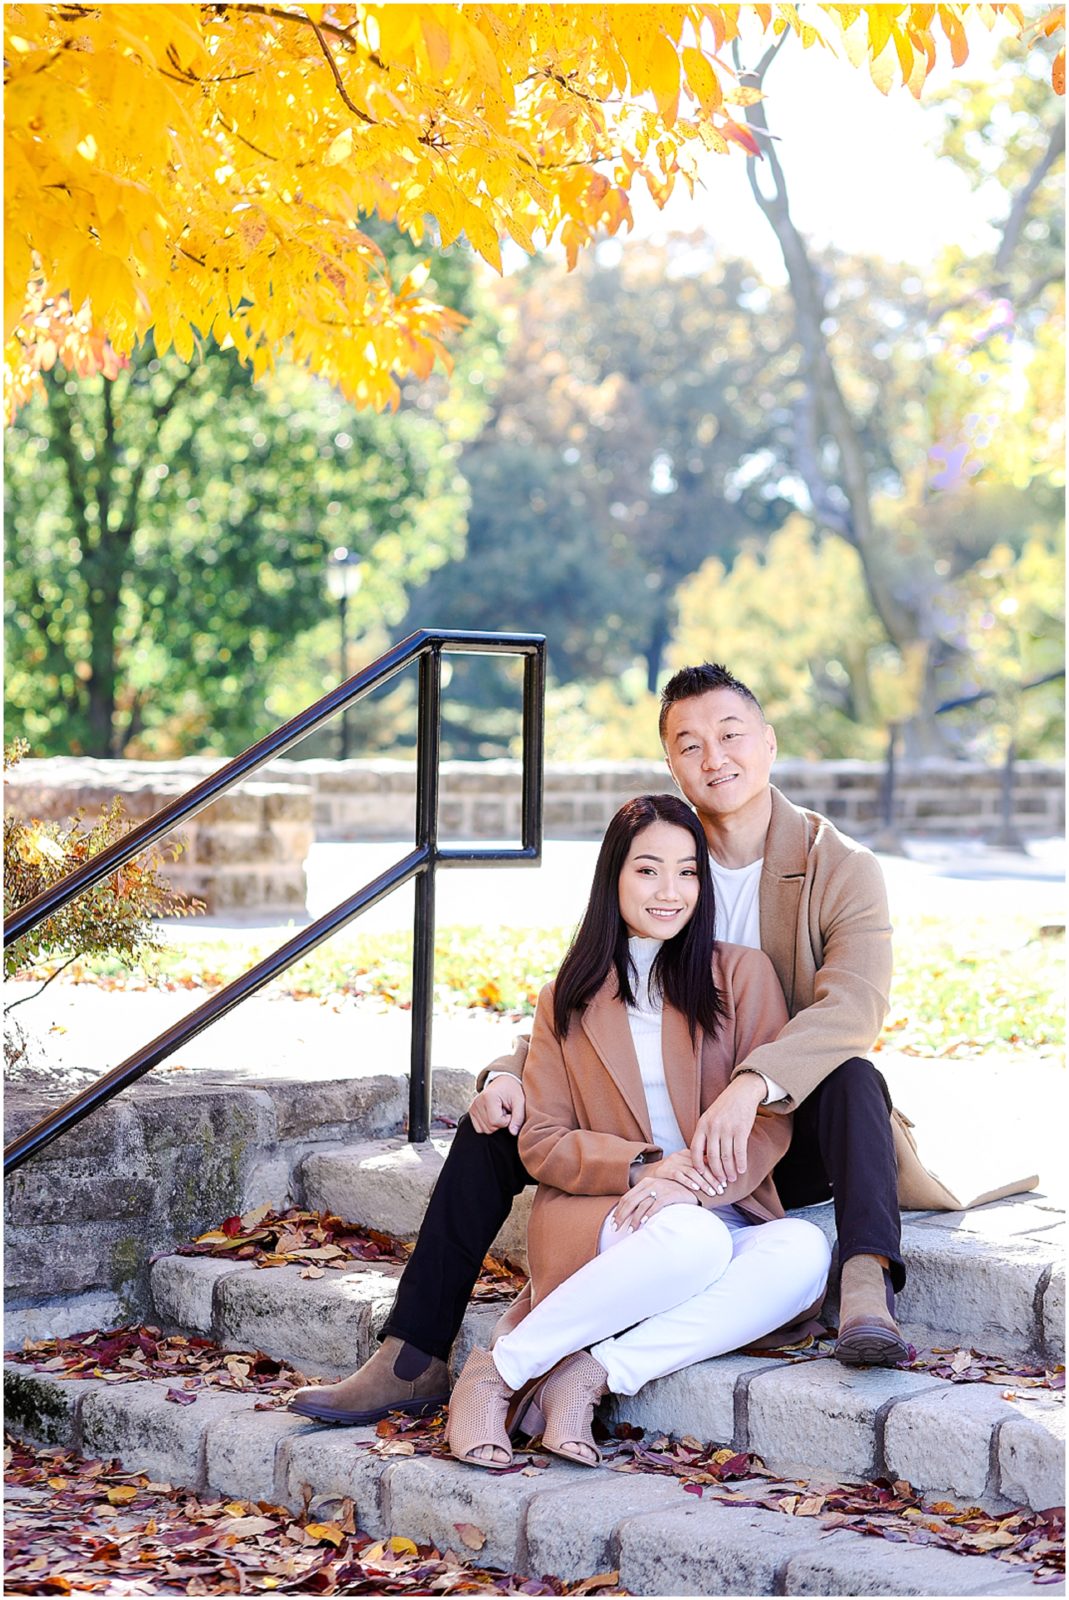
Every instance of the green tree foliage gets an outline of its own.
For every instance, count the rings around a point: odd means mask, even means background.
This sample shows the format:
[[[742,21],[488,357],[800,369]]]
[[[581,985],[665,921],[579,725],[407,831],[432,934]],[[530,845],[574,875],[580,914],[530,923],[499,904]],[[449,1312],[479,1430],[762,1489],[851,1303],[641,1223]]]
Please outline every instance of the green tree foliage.
[[[232,353],[211,348],[190,367],[171,355],[157,360],[149,347],[116,379],[67,380],[60,372],[49,375],[45,398],[21,412],[9,438],[7,482],[9,670],[7,716],[44,753],[172,755],[206,747],[233,753],[278,720],[267,708],[282,650],[331,611],[324,576],[328,549],[343,543],[364,555],[366,582],[353,609],[354,633],[373,619],[399,617],[406,589],[460,548],[465,491],[456,471],[456,448],[433,412],[411,407],[384,417],[354,410],[323,382],[285,366],[255,386]]]
[[[790,423],[776,399],[786,332],[783,300],[764,288],[745,264],[716,262],[707,241],[678,239],[663,247],[645,246],[614,259],[584,260],[571,275],[547,262],[504,287],[512,338],[487,425],[461,463],[472,490],[469,537],[464,559],[438,573],[413,601],[412,618],[426,608],[455,626],[529,626],[532,617],[550,618],[552,672],[560,683],[618,674],[637,656],[645,660],[648,684],[655,685],[675,617],[675,589],[713,552],[728,560],[748,533],[776,528],[786,507],[774,483],[778,433]]]
[[[1004,208],[989,249],[968,254],[954,242],[923,288],[915,278],[913,292],[866,336],[873,353],[884,352],[885,379],[866,395],[864,352],[844,332],[840,310],[854,273],[843,263],[817,256],[792,219],[788,177],[775,146],[768,145],[764,172],[747,159],[752,192],[780,244],[793,304],[797,375],[786,395],[796,417],[792,453],[795,504],[822,529],[848,540],[858,553],[872,606],[902,662],[900,716],[908,716],[910,745],[917,754],[946,747],[946,725],[935,712],[976,668],[956,619],[964,603],[957,581],[981,566],[996,540],[1021,550],[1028,529],[1052,548],[1059,528],[1063,405],[1059,368],[1064,355],[1063,220],[1060,170],[1064,154],[1064,114],[1045,84],[1042,57],[1034,70],[1018,53],[990,83],[957,83],[946,98],[941,154],[960,164],[975,185],[1000,190]],[[766,52],[752,77],[764,86],[784,38]],[[766,134],[766,101],[745,108],[752,129]]]

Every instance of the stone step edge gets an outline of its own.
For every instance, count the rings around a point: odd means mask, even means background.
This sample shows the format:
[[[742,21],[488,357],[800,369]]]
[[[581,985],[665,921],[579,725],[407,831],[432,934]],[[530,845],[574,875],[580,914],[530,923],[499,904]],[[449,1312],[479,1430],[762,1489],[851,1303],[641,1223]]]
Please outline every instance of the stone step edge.
[[[903,1213],[903,1252],[909,1274],[900,1302],[900,1327],[914,1345],[966,1345],[989,1350],[994,1331],[977,1325],[976,1308],[999,1308],[990,1319],[1002,1333],[1000,1352],[1017,1359],[1065,1362],[1064,1264],[1058,1244],[1042,1245],[1028,1238],[1006,1240],[1004,1250],[981,1237],[935,1225],[942,1212]],[[348,1220],[380,1227],[408,1241],[415,1238],[452,1135],[435,1133],[429,1144],[413,1147],[395,1138],[359,1140],[341,1149],[308,1153],[298,1170],[302,1194],[310,1208],[350,1213]],[[526,1215],[533,1189],[521,1193],[490,1251],[525,1264]],[[830,1203],[801,1213],[823,1230],[834,1247],[835,1232]],[[375,1192],[374,1215],[369,1215],[368,1191]],[[965,1292],[953,1297],[955,1286]]]
[[[923,1373],[847,1368],[825,1358],[795,1362],[768,1357],[730,1354],[657,1380],[635,1397],[610,1401],[607,1414],[655,1432],[688,1433],[698,1429],[738,1450],[755,1450],[771,1468],[800,1464],[817,1474],[901,1477],[925,1489],[1006,1505],[1022,1502],[1042,1510],[1062,1497],[1055,1490],[1064,1472],[1064,1445],[1049,1429],[1062,1412],[1050,1395],[1023,1416],[991,1384],[960,1385]],[[196,1263],[189,1276],[198,1291],[199,1313],[192,1327],[193,1299],[171,1308],[191,1317],[186,1330],[203,1332],[225,1347],[248,1348],[251,1343],[315,1376],[313,1365],[272,1335],[287,1319],[263,1308],[262,1275],[254,1268],[210,1258],[165,1258],[154,1268],[154,1285],[165,1284],[177,1264]],[[339,1282],[315,1280],[315,1296],[321,1307],[331,1301],[344,1312],[349,1358],[324,1374],[330,1379],[356,1367],[371,1353],[392,1297],[392,1283],[376,1284],[367,1299],[359,1300]],[[468,1310],[450,1359],[454,1379],[473,1345],[487,1345],[500,1307],[475,1305]],[[244,1278],[258,1303],[244,1319],[236,1279]],[[290,1290],[304,1293],[295,1268],[273,1268]]]
[[[781,1512],[730,1504],[711,1486],[701,1498],[685,1494],[678,1480],[639,1473],[598,1473],[556,1462],[521,1482],[520,1474],[503,1478],[432,1457],[387,1457],[358,1447],[378,1442],[371,1429],[325,1429],[280,1412],[254,1412],[255,1398],[201,1390],[196,1407],[171,1406],[162,1398],[168,1380],[113,1384],[100,1380],[64,1380],[6,1365],[9,1425],[18,1436],[83,1453],[117,1455],[128,1469],[199,1492],[206,1490],[302,1509],[309,1494],[354,1499],[359,1526],[375,1538],[398,1534],[445,1548],[458,1522],[472,1523],[488,1533],[478,1563],[571,1581],[605,1570],[619,1570],[621,1583],[637,1595],[690,1592],[772,1594],[1005,1595],[1033,1593],[1030,1572],[990,1557],[893,1544],[843,1529],[828,1541],[818,1520],[786,1518]],[[743,1588],[715,1586],[727,1568],[748,1575]],[[670,1590],[659,1587],[667,1575],[674,1558],[678,1572]],[[679,1579],[702,1580],[701,1588],[683,1588]],[[163,1428],[151,1445],[153,1421]]]

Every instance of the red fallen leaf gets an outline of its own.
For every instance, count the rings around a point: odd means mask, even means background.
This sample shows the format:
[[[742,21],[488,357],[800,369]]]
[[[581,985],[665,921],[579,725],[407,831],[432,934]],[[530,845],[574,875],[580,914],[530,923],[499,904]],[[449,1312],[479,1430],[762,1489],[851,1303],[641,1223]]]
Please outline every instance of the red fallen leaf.
[[[689,1493],[701,1498],[704,1493],[704,1486],[693,1483],[684,1483],[683,1488],[684,1492]]]
[[[223,1221],[220,1227],[220,1231],[227,1235],[228,1238],[235,1238],[243,1232],[243,1226],[242,1219],[239,1215],[229,1217]]]
[[[168,1388],[164,1400],[184,1406],[194,1404],[197,1399],[197,1393],[173,1388]]]

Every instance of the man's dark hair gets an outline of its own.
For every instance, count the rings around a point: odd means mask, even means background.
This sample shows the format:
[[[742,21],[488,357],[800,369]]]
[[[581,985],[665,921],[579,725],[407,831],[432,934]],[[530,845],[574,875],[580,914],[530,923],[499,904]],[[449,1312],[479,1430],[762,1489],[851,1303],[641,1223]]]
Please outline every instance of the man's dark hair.
[[[729,689],[753,705],[764,721],[763,708],[753,691],[721,664],[706,662],[700,665],[683,667],[669,679],[662,690],[659,720],[659,735],[664,746],[668,711],[677,702],[697,697],[714,690]]]

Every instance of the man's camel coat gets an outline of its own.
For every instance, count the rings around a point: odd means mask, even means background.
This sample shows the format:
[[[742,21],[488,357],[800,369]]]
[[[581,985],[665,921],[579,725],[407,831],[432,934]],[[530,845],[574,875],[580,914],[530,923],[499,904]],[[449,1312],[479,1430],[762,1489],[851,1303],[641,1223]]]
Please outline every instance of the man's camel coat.
[[[774,788],[759,894],[761,943],[780,980],[790,1019],[776,1037],[757,1043],[734,1070],[757,1069],[788,1091],[788,1098],[767,1107],[772,1114],[788,1114],[831,1072],[848,1059],[870,1053],[887,1011],[892,970],[891,929],[884,881],[876,858],[819,814],[796,807]],[[1036,1175],[1003,1184],[963,1201],[921,1163],[908,1119],[896,1110],[892,1115],[901,1208],[913,1210],[960,1210],[1038,1186]],[[522,1076],[528,1041],[520,1038],[513,1053],[494,1062],[480,1077],[480,1088],[488,1071],[503,1070]]]
[[[600,1226],[628,1187],[630,1164],[643,1153],[656,1151],[625,1003],[619,999],[614,972],[579,1018],[574,1016],[563,1041],[553,1030],[553,984],[545,986],[539,998],[524,1074],[527,1115],[519,1136],[520,1159],[539,1185],[528,1224],[528,1257],[535,1302],[596,1255]],[[761,952],[730,944],[719,944],[711,972],[726,1008],[714,1036],[698,1029],[692,1041],[684,1016],[666,1004],[662,1013],[662,1057],[669,1096],[684,1138],[690,1142],[699,1116],[725,1088],[737,1062],[775,1038],[788,1020],[782,992],[771,962]],[[758,1223],[785,1215],[769,1174],[790,1143],[790,1115],[758,1115],[748,1143],[747,1169],[715,1203],[736,1204]]]

